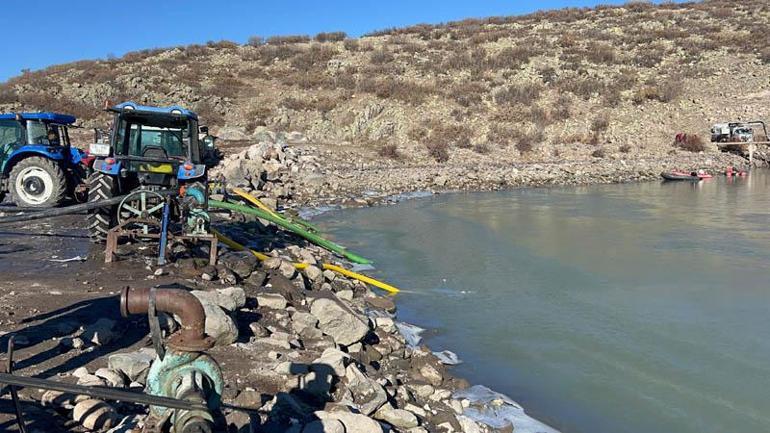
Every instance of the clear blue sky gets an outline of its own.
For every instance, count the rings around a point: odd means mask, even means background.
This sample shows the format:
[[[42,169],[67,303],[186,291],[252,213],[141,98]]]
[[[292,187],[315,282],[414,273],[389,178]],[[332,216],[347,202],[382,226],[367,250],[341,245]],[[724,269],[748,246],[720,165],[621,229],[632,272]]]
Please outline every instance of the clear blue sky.
[[[23,1],[2,1],[2,28],[5,41],[0,49],[0,81],[4,81],[26,68],[36,70],[50,65],[84,59],[104,58],[110,55],[122,56],[125,52],[146,48],[162,47],[226,39],[244,43],[251,35],[314,34],[323,31],[344,31],[353,36],[388,27],[396,27],[425,22],[435,23],[472,17],[520,14],[542,9],[615,3],[620,4],[626,1],[566,0],[516,1],[510,0],[393,0],[365,1],[282,0],[264,1],[230,0],[135,0],[127,1],[105,0],[79,0],[68,2],[48,0],[27,0]]]

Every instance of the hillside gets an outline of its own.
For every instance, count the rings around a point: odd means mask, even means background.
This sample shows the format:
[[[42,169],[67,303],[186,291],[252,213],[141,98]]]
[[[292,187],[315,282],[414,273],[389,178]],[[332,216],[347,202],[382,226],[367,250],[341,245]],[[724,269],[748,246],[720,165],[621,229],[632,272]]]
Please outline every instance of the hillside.
[[[671,138],[678,132],[697,133],[707,141],[710,124],[716,121],[766,119],[770,92],[770,36],[770,0],[727,1],[718,0],[699,3],[654,5],[634,2],[622,7],[573,8],[511,17],[499,17],[385,30],[354,40],[337,33],[290,37],[254,38],[246,45],[227,42],[134,52],[117,59],[80,61],[25,73],[0,86],[0,110],[47,108],[73,113],[92,125],[102,125],[106,119],[100,110],[105,100],[192,106],[224,139],[254,142],[266,137],[268,132],[301,132],[309,143],[327,147],[336,161],[375,161],[388,167],[453,164],[584,161],[662,157],[673,151]]]

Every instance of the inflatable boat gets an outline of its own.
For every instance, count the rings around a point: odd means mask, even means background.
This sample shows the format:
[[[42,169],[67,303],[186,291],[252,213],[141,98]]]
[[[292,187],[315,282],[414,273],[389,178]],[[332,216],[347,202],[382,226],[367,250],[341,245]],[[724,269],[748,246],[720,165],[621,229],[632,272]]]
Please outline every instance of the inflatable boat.
[[[702,179],[700,176],[689,173],[679,172],[675,171],[673,172],[665,172],[661,173],[661,177],[665,180],[670,181],[699,181]]]

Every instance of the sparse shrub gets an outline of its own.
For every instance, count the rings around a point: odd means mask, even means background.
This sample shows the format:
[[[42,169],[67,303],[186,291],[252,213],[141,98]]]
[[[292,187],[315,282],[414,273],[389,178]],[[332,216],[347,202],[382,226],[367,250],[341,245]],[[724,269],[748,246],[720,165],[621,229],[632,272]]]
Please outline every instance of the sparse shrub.
[[[499,69],[503,68],[516,69],[529,62],[530,58],[537,54],[532,47],[521,45],[513,47],[507,47],[495,54],[489,56],[487,68],[492,68]]]
[[[571,118],[571,109],[572,101],[570,97],[565,94],[561,94],[553,107],[550,112],[550,116],[552,120],[557,122],[566,120]]]
[[[389,77],[380,79],[368,78],[359,79],[357,86],[360,91],[374,94],[379,97],[385,99],[393,98],[413,105],[418,105],[424,102],[427,97],[436,90],[429,87],[401,79],[397,79]]]
[[[307,35],[286,35],[282,36],[271,36],[267,39],[267,43],[273,45],[282,45],[302,43],[310,42],[311,38]]]
[[[460,105],[463,107],[471,107],[480,104],[483,100],[483,96],[486,92],[486,87],[480,83],[472,81],[462,81],[464,82],[454,84],[447,92],[447,96],[455,100]]]
[[[593,63],[598,64],[605,64],[610,65],[615,63],[617,59],[617,55],[614,47],[604,42],[593,42],[589,44],[586,53],[586,58]]]
[[[626,144],[619,146],[619,151],[622,153],[629,153],[631,149],[631,146],[627,144]]]
[[[392,53],[384,49],[379,49],[371,53],[370,57],[370,61],[372,64],[376,64],[380,65],[390,63],[394,61],[394,57]]]
[[[328,61],[336,54],[336,50],[328,46],[313,45],[307,50],[296,55],[291,61],[291,65],[295,68],[301,71],[309,71],[312,69],[325,68]]]
[[[444,163],[449,160],[449,145],[447,142],[435,139],[431,136],[425,144],[426,147],[430,156],[434,158],[438,162]]]
[[[721,7],[714,9],[712,12],[712,16],[721,19],[729,18],[735,15],[735,13],[733,9],[729,7]]]
[[[473,150],[477,153],[482,154],[486,154],[490,153],[490,148],[488,144],[486,143],[477,143],[473,148]]]
[[[542,89],[541,85],[534,83],[525,83],[523,84],[513,84],[499,90],[494,95],[494,99],[496,103],[503,105],[508,105],[529,104],[538,99]]]
[[[248,38],[247,45],[255,47],[258,47],[264,45],[266,41],[264,37],[255,35]]]
[[[603,132],[607,130],[609,126],[609,118],[605,115],[599,115],[598,117],[594,118],[591,124],[590,130],[595,133],[599,133]]]
[[[541,130],[536,132],[527,134],[521,136],[517,138],[516,142],[515,147],[521,154],[529,153],[534,149],[536,145],[540,143],[544,140],[544,136]]]
[[[605,85],[601,79],[586,77],[588,78],[581,78],[575,77],[569,78],[565,77],[558,81],[557,86],[563,91],[569,92],[585,100],[590,99],[595,94],[600,94],[604,91]]]
[[[211,48],[220,49],[231,49],[236,48],[239,46],[236,42],[225,40],[222,40],[218,41],[208,41],[206,45]]]
[[[549,67],[544,68],[539,71],[543,81],[546,84],[550,84],[554,82],[557,76],[556,71],[554,68],[549,66]]]
[[[195,106],[195,110],[202,122],[210,126],[215,125],[221,126],[225,124],[225,119],[221,112],[217,110],[215,106],[207,99],[205,99],[198,102]]]
[[[262,126],[267,126],[269,121],[273,114],[272,109],[267,105],[259,105],[258,107],[253,109],[248,112],[247,117],[246,130],[251,132],[255,131],[257,127]]]
[[[605,156],[605,150],[602,148],[598,148],[591,153],[591,156],[595,158],[604,158]]]
[[[339,31],[337,32],[324,32],[318,33],[315,37],[316,42],[337,42],[345,40],[347,36],[346,32]]]
[[[548,112],[544,109],[537,105],[530,108],[530,112],[531,118],[532,123],[533,123],[540,128],[544,128],[546,126],[551,122],[551,118]]]
[[[402,160],[403,156],[398,149],[397,145],[394,143],[387,143],[380,146],[378,150],[378,154],[379,156],[395,160]]]
[[[229,98],[237,97],[243,87],[243,83],[237,78],[226,76],[215,78],[213,87],[217,95]]]
[[[346,39],[343,44],[343,45],[347,51],[358,51],[359,47],[359,41],[356,39]]]
[[[2,86],[0,89],[0,104],[8,104],[13,103],[17,101],[18,97],[14,89],[9,86]]]
[[[632,99],[635,104],[639,105],[650,100],[656,100],[663,103],[668,103],[678,98],[681,93],[682,82],[677,79],[669,79],[658,85],[646,85],[637,90]]]
[[[674,142],[674,146],[690,152],[701,152],[706,150],[705,144],[703,140],[699,135],[695,134],[679,134]]]

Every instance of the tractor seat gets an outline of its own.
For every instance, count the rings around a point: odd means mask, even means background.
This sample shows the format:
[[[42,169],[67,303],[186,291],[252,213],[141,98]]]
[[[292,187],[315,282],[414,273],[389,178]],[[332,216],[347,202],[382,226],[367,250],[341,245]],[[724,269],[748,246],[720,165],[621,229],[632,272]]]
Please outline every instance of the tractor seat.
[[[142,155],[143,157],[152,158],[164,159],[168,159],[168,155],[166,151],[162,147],[156,146],[148,146],[143,149]]]

